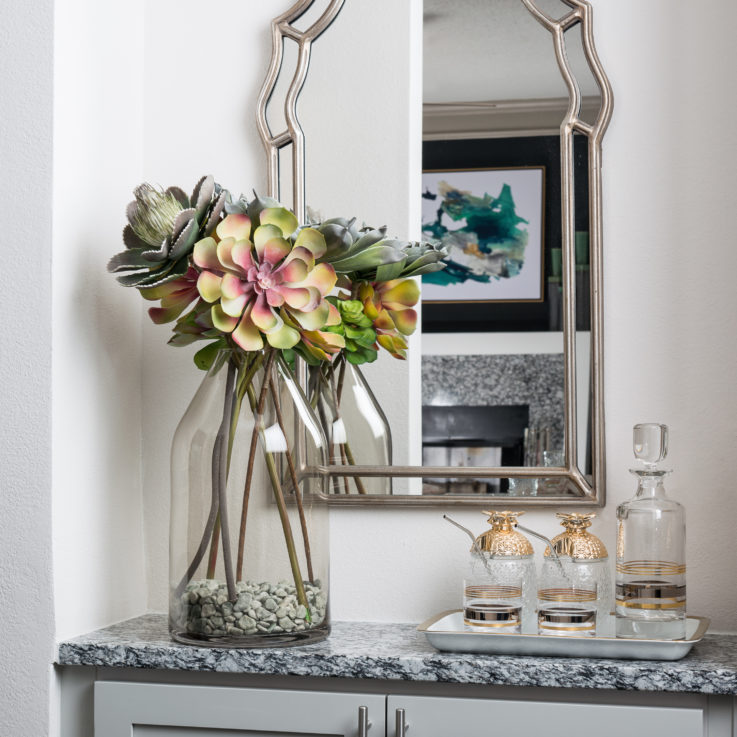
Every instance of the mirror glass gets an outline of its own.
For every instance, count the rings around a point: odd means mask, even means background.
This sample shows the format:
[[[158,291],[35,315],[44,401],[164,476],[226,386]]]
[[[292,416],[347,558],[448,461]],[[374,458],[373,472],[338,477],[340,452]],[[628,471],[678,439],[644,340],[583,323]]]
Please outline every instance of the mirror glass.
[[[423,140],[423,235],[440,239],[449,251],[446,271],[423,277],[422,401],[423,405],[423,461],[424,465],[479,466],[563,466],[565,407],[562,313],[560,191],[560,125],[568,105],[567,90],[557,65],[550,33],[534,19],[519,0],[497,0],[491,5],[481,0],[426,0],[424,17]],[[589,413],[589,327],[587,138],[575,136],[577,414],[579,428],[577,455],[579,468],[590,472]],[[565,479],[450,479],[424,479],[423,494],[503,494],[511,497],[569,494]],[[595,118],[600,106],[599,90],[587,66],[577,29],[578,42],[567,33],[567,51],[584,96],[584,120]],[[555,19],[571,9],[558,1],[537,5]]]
[[[585,493],[562,474],[566,416],[577,419],[572,460],[589,483],[592,466],[591,311],[588,135],[573,135],[574,251],[571,284],[575,297],[575,373],[566,387],[563,317],[561,126],[569,106],[568,91],[557,63],[552,37],[519,0],[424,0],[423,38],[414,37],[412,12],[384,0],[346,2],[332,27],[315,43],[297,113],[306,138],[305,165],[307,214],[317,222],[337,215],[356,216],[358,225],[389,226],[389,235],[435,238],[447,247],[446,270],[422,277],[421,320],[410,341],[408,361],[397,361],[382,349],[376,362],[361,365],[358,378],[349,371],[309,377],[308,391],[321,393],[313,404],[331,438],[331,492],[338,503],[432,503],[441,500],[476,503],[578,500]],[[565,32],[568,60],[582,93],[581,120],[594,123],[601,107],[601,94],[584,55],[580,23]],[[400,106],[414,95],[404,70],[418,68],[422,56],[422,153]],[[559,0],[540,0],[535,4],[552,19],[571,13],[571,6]],[[286,155],[281,167],[281,197],[288,203],[291,173]],[[285,47],[285,91],[297,61],[288,61]],[[417,477],[419,465],[441,471],[437,476]],[[505,477],[504,469],[513,467],[517,477]],[[416,202],[409,202],[406,192],[416,193]],[[560,469],[545,477],[545,467]],[[358,416],[363,424],[348,426]]]

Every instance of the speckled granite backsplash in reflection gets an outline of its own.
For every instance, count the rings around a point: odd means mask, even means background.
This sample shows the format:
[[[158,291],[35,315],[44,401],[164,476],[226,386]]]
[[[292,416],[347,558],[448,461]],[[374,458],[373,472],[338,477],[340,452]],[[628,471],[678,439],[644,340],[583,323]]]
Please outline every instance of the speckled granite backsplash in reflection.
[[[562,448],[564,417],[564,363],[562,354],[517,354],[513,355],[462,355],[456,356],[422,355],[422,405],[466,405],[470,406],[529,405],[530,427],[551,427],[552,448]]]

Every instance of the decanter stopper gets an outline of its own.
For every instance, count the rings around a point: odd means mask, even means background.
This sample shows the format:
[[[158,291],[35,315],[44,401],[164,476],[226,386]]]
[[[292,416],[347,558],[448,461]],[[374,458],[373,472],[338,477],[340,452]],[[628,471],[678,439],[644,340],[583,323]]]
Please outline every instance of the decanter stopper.
[[[666,425],[655,423],[644,423],[633,426],[633,447],[635,457],[647,466],[652,468],[658,463],[665,459],[668,449],[668,429]]]

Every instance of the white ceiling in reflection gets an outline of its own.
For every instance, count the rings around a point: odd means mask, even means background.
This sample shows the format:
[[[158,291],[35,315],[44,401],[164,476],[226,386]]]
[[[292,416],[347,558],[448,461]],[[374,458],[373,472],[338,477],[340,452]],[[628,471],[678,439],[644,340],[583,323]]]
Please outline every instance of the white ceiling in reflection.
[[[556,62],[551,34],[531,16],[520,0],[424,0],[424,67],[423,94],[425,103],[543,99],[567,97],[567,92]],[[584,95],[598,95],[598,90],[585,62],[580,41],[580,26],[566,32],[569,59]],[[538,0],[538,5],[542,10],[559,17],[569,9],[558,0]]]

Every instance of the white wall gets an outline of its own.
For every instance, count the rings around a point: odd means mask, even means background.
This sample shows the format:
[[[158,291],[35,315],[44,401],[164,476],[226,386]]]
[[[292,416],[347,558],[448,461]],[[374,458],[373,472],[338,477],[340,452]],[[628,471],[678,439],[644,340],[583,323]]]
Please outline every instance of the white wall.
[[[731,387],[737,370],[737,345],[732,331],[737,302],[733,276],[737,269],[737,253],[734,247],[735,171],[737,167],[737,135],[733,124],[737,111],[733,77],[737,55],[731,28],[737,20],[737,8],[726,0],[706,0],[699,5],[699,20],[695,21],[687,3],[603,0],[597,7],[598,46],[615,90],[615,112],[604,153],[606,393],[609,501],[603,518],[608,531],[613,527],[614,504],[629,495],[633,482],[627,471],[631,457],[631,425],[637,421],[663,421],[671,427],[670,465],[676,470],[668,482],[674,496],[688,507],[688,577],[690,609],[711,616],[714,630],[737,631],[737,589],[733,570],[737,555],[737,510],[730,477],[737,438],[737,395]]]
[[[0,68],[0,151],[3,172],[0,181],[0,218],[3,224],[1,247],[0,290],[4,328],[0,354],[0,521],[0,596],[7,610],[3,618],[0,666],[0,734],[21,737],[33,737],[47,733],[49,722],[50,665],[53,655],[54,619],[51,538],[51,410],[49,402],[51,389],[51,182],[53,54],[53,3],[49,0],[32,3],[14,3],[4,7],[2,57]]]
[[[242,192],[250,197],[252,189],[264,193],[266,188],[265,154],[256,128],[255,105],[271,54],[270,20],[291,6],[290,0],[274,0],[256,5],[238,0],[218,0],[205,6],[197,0],[152,0],[145,5],[145,110],[143,179],[166,186],[176,184],[189,193],[202,175],[210,174],[236,195]],[[142,380],[143,404],[142,426],[145,521],[145,548],[149,608],[165,611],[168,599],[169,479],[169,457],[174,431],[203,376],[191,360],[198,347],[174,348],[165,345],[171,334],[171,326],[155,326],[144,315]],[[211,30],[203,41],[203,27],[217,23],[217,30]]]
[[[735,313],[733,227],[729,218],[734,202],[733,172],[737,165],[733,96],[727,95],[737,54],[728,34],[729,22],[698,27],[680,6],[660,0],[643,5],[632,0],[596,0],[596,45],[616,93],[615,116],[604,143],[606,354],[608,502],[594,528],[613,551],[615,507],[635,490],[629,474],[631,425],[638,421],[665,421],[672,429],[670,489],[689,509],[689,579],[691,611],[711,616],[715,630],[737,631],[737,595],[731,575],[737,514],[725,472],[735,446],[737,401],[729,386],[737,358],[727,321]],[[187,115],[175,116],[189,87],[202,91],[202,71],[188,61],[189,77],[163,86],[148,78],[146,96],[146,173],[163,184],[191,182],[207,169],[234,189],[265,181],[263,159],[253,123],[253,108],[269,50],[267,19],[281,9],[279,2],[249,12],[250,23],[237,20],[242,8],[224,2],[232,20],[220,33],[241,33],[243,44],[219,39],[219,60],[229,71],[227,91],[213,74],[206,111],[190,104]],[[457,605],[460,573],[467,545],[459,533],[441,520],[442,509],[343,509],[331,511],[332,612],[337,619],[419,621],[434,612]],[[384,34],[372,36],[375,73],[358,76],[355,83],[321,98],[325,116],[322,129],[308,131],[308,166],[323,166],[333,185],[313,183],[317,207],[326,213],[353,192],[356,179],[373,208],[398,187],[419,192],[419,178],[412,181],[412,109],[420,110],[420,87],[398,82],[407,69],[382,67],[383,48],[400,48],[411,22],[407,9],[386,8]],[[173,430],[199,379],[183,354],[163,346],[162,329],[145,324],[144,404],[159,411],[144,413],[144,485],[150,606],[162,609],[166,600],[166,528],[168,516],[168,450]],[[153,69],[181,34],[179,56],[195,43],[186,13],[168,20],[164,11],[170,0],[148,4],[146,68]],[[330,120],[337,105],[356,111],[353,135],[338,134]],[[526,523],[550,535],[557,531],[552,513],[539,511],[527,514]],[[381,128],[389,115],[397,121],[396,136],[369,148],[373,125]],[[722,18],[736,13],[727,0],[711,0],[703,7]],[[454,513],[460,521],[480,530],[484,520],[476,510]],[[342,27],[337,23],[315,46],[315,70],[332,33]],[[369,159],[368,171],[356,166]]]
[[[54,96],[53,345],[53,458],[54,570],[57,636],[64,638],[139,614],[146,609],[141,472],[141,301],[136,291],[121,288],[106,270],[107,260],[122,247],[121,231],[125,221],[124,209],[142,175],[142,1],[133,0],[121,5],[96,3],[92,0],[67,0],[56,7]]]

